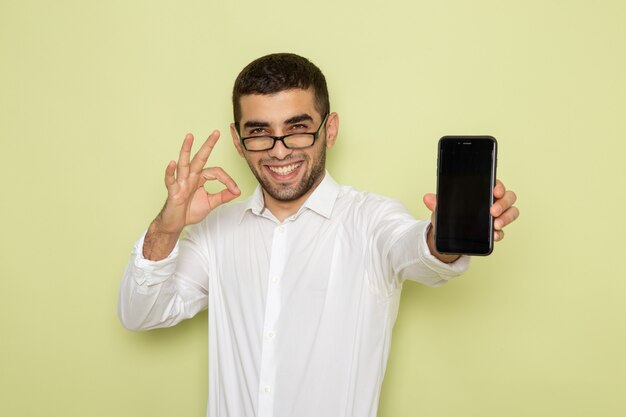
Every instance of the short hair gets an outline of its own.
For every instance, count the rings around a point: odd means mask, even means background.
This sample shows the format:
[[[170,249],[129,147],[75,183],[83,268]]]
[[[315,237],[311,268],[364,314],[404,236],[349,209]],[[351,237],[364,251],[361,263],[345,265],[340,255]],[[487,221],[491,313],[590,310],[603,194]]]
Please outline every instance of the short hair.
[[[239,123],[241,116],[240,98],[245,95],[256,94],[268,95],[291,89],[308,89],[312,87],[315,97],[315,107],[322,117],[328,113],[330,108],[326,79],[320,69],[307,59],[298,55],[290,53],[275,53],[258,58],[246,66],[239,74],[235,82],[232,95],[234,119],[235,123]]]

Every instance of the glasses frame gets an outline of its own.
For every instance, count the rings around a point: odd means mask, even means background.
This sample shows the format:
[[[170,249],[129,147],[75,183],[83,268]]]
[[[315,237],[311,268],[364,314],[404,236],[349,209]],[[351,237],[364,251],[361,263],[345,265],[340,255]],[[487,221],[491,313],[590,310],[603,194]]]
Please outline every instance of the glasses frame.
[[[274,148],[277,141],[281,142],[285,148],[290,149],[305,149],[310,147],[314,145],[316,140],[319,138],[320,132],[322,128],[325,124],[327,120],[329,114],[327,112],[318,128],[315,132],[302,132],[289,134],[281,136],[263,135],[259,136],[255,136],[241,137],[239,130],[239,123],[235,123],[236,127],[237,127],[236,131],[239,138],[240,142],[245,150],[249,152],[261,152],[268,151]],[[310,135],[313,137],[313,141],[310,145],[303,147],[292,147],[288,146],[285,142],[285,138],[296,135]],[[247,148],[245,141],[249,139],[256,139],[259,138],[269,138],[273,139],[272,146],[268,148],[260,150],[251,150]]]

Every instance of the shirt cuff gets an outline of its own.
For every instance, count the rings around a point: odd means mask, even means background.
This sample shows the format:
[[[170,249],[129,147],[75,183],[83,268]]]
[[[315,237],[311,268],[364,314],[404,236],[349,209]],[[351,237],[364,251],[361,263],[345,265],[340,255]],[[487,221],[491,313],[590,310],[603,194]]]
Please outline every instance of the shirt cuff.
[[[145,231],[138,241],[135,243],[132,254],[133,263],[132,277],[139,286],[151,286],[159,284],[168,279],[175,271],[179,248],[179,242],[177,241],[175,246],[171,253],[164,259],[156,261],[145,259],[143,255],[143,248],[145,237],[148,231]]]
[[[439,275],[443,279],[447,281],[462,274],[469,268],[471,257],[467,255],[461,255],[461,257],[452,263],[446,263],[441,261],[431,254],[428,244],[427,239],[428,232],[432,226],[429,224],[424,230],[421,238],[423,244],[419,246],[423,249],[418,253],[424,265]]]

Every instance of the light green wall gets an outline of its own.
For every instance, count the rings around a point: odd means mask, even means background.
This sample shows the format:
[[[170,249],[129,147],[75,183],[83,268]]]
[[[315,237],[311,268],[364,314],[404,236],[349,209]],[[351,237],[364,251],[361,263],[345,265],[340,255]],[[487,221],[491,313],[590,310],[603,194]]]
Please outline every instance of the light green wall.
[[[436,139],[445,134],[492,134],[500,140],[499,176],[518,193],[522,215],[490,258],[476,260],[467,276],[441,289],[429,289],[410,283],[405,286],[380,408],[380,417],[626,416],[626,319],[625,228],[626,4],[623,0],[594,2],[584,1],[326,1],[308,4],[285,0],[251,1],[0,1],[0,286],[0,416],[203,416],[205,410],[207,375],[206,314],[170,329],[137,334],[123,330],[114,313],[118,284],[132,245],[163,203],[162,172],[188,130],[203,138],[217,127],[225,134],[210,163],[225,167],[248,194],[255,182],[233,148],[227,130],[231,112],[229,94],[236,74],[248,61],[269,52],[292,51],[307,56],[323,69],[329,81],[332,105],[342,118],[339,142],[330,155],[329,167],[337,181],[400,199],[418,217],[426,216],[421,194],[435,189]]]

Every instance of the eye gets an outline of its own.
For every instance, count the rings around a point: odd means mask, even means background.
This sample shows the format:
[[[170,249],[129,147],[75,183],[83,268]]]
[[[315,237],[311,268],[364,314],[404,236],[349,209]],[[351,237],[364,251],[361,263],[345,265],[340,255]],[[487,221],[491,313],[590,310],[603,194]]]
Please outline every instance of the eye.
[[[306,131],[308,128],[308,126],[304,124],[296,124],[291,126],[291,130],[304,131]]]
[[[266,134],[266,132],[265,128],[253,128],[255,129],[251,129],[248,134],[252,136],[254,136]]]

